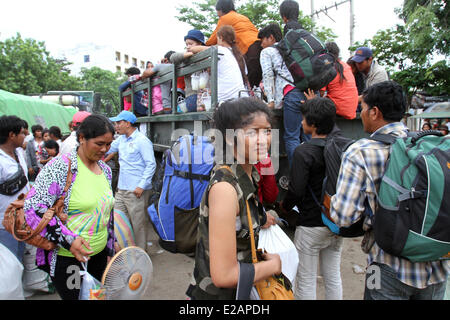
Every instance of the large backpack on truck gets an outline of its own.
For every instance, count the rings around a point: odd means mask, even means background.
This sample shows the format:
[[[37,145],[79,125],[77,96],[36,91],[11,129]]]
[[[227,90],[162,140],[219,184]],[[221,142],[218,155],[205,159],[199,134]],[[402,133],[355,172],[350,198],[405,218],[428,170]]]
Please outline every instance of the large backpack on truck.
[[[285,35],[279,43],[275,45],[282,57],[293,78],[295,86],[303,92],[309,88],[316,91],[326,86],[338,75],[335,66],[336,61],[333,56],[329,54],[324,43],[315,35],[303,29],[291,29]]]
[[[380,248],[393,255],[402,257],[414,262],[436,261],[449,255],[450,248],[450,136],[444,136],[438,131],[425,131],[403,138],[395,138],[389,135],[376,135],[370,138],[391,145],[390,154],[380,186],[377,199],[378,205],[375,216],[374,225],[375,241]]]
[[[324,148],[325,172],[325,177],[323,183],[321,198],[318,199],[310,187],[309,190],[314,200],[321,210],[321,216],[323,224],[327,227],[335,234],[344,237],[358,237],[364,235],[363,225],[365,218],[365,216],[350,226],[346,227],[340,227],[336,225],[330,215],[331,197],[336,194],[336,186],[340,169],[342,157],[343,154],[354,141],[342,135],[341,131],[336,125],[326,139],[312,139],[306,142]]]
[[[152,224],[160,238],[159,242],[162,247],[170,252],[190,254],[194,253],[196,244],[200,202],[209,182],[211,171],[214,165],[214,147],[209,138],[204,136],[186,135],[179,138],[170,149],[166,150],[163,161],[164,173],[162,188],[158,202],[149,206],[148,211]]]

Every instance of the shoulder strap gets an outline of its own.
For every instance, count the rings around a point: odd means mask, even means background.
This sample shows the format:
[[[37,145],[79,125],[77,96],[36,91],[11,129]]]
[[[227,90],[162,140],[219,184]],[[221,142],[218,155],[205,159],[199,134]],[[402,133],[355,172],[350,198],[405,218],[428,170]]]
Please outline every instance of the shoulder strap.
[[[66,184],[64,190],[60,198],[57,199],[51,208],[50,208],[45,212],[38,225],[31,233],[30,235],[25,238],[20,239],[20,241],[26,241],[30,239],[41,232],[48,224],[56,213],[58,213],[62,210],[64,203],[65,196],[71,184],[73,175],[71,171],[71,160],[69,159],[68,175],[67,173]],[[14,235],[17,240],[16,236]],[[15,230],[15,228],[12,229]]]
[[[395,136],[388,134],[383,134],[379,133],[369,137],[368,139],[375,141],[381,142],[385,144],[390,145],[394,144],[397,138]]]
[[[254,264],[258,262],[256,254],[256,248],[254,235],[253,226],[250,210],[249,205],[247,199],[246,201],[247,217],[248,219],[250,235],[251,245],[252,257],[252,261]]]
[[[309,142],[309,144],[321,147],[325,147],[326,143],[327,142],[323,139],[311,139],[307,141],[308,144]]]

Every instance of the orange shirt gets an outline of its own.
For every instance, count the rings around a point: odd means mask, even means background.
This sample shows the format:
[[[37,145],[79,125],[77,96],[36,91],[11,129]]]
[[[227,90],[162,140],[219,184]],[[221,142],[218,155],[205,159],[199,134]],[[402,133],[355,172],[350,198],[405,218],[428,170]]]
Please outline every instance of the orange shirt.
[[[236,34],[236,43],[242,54],[246,54],[249,47],[251,45],[258,40],[258,30],[247,17],[238,13],[234,11],[230,11],[230,12],[226,14],[219,18],[216,28],[206,43],[207,46],[217,45],[217,32],[222,26],[226,25],[230,25],[233,27]]]
[[[345,78],[341,84],[340,81],[340,76],[338,72],[337,76],[323,89],[327,89],[327,97],[331,99],[335,103],[336,107],[336,114],[343,117],[347,119],[354,119],[356,116],[356,111],[358,103],[358,93],[356,85],[355,79],[350,66],[344,62],[338,60],[338,63],[341,63],[343,65],[344,69],[343,73]]]

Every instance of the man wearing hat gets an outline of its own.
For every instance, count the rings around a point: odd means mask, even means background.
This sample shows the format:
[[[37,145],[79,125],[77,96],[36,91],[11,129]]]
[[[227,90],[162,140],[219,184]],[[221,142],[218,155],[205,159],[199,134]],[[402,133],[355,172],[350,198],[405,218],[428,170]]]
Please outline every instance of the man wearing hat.
[[[136,123],[137,117],[131,112],[127,111],[123,111],[117,116],[109,119],[115,123],[115,128],[120,137],[114,140],[105,160],[107,162],[112,154],[118,152],[120,169],[117,191],[115,195],[115,204],[114,209],[121,211],[126,214],[131,223],[135,237],[136,245],[145,250],[147,249],[147,237],[151,227],[146,211],[152,191],[152,178],[156,168],[156,164],[152,142],[143,134],[137,130]]]
[[[365,89],[373,85],[373,84],[389,80],[389,77],[385,69],[378,64],[378,62],[373,59],[373,53],[371,49],[367,47],[358,47],[355,53],[351,60],[354,61],[359,72],[361,72],[364,78],[365,82]]]
[[[86,111],[79,111],[74,114],[72,121],[72,128],[73,130],[69,136],[62,142],[60,150],[60,154],[72,153],[71,152],[72,150],[78,146],[77,135],[76,137],[76,132],[79,126],[87,117],[91,115],[92,114]]]

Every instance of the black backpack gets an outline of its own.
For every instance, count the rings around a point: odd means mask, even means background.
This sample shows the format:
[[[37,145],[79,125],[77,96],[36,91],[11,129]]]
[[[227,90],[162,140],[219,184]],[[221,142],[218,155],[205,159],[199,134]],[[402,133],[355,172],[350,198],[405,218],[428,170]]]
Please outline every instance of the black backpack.
[[[344,237],[357,237],[362,236],[365,232],[363,229],[364,218],[363,217],[352,225],[347,227],[338,227],[331,218],[330,215],[331,197],[336,193],[336,187],[343,154],[354,141],[342,135],[341,131],[336,125],[326,139],[312,139],[307,142],[309,143],[324,148],[324,157],[326,170],[325,174],[325,178],[323,182],[322,193],[320,201],[317,198],[311,188],[309,188],[312,196],[317,205],[321,208],[321,213],[322,221],[334,234]]]
[[[303,29],[291,29],[285,35],[281,41],[276,46],[293,78],[295,86],[303,92],[309,88],[316,91],[326,86],[338,75],[335,66],[335,58],[329,54],[323,42],[315,35]]]

